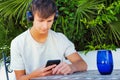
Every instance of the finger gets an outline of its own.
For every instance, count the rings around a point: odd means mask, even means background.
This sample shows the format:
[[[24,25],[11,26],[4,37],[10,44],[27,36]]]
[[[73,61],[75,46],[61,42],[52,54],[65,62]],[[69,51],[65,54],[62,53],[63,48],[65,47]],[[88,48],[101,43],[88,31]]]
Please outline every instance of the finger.
[[[56,66],[53,70],[52,74],[56,74],[57,70],[59,70],[60,67],[62,67],[62,63],[60,63],[60,64]]]
[[[66,66],[67,65],[62,65],[62,67],[61,67],[57,70],[56,74],[60,74],[67,69]]]
[[[63,62],[64,63],[60,63],[58,66],[57,65],[53,71],[53,74],[59,74],[59,73],[62,67],[62,70],[66,65],[67,67],[67,64]],[[60,69],[60,70],[59,71],[59,69]]]
[[[70,73],[71,73],[69,69],[64,69],[66,70],[62,70],[61,73],[62,74],[66,75]]]
[[[52,70],[50,70],[45,72],[41,75],[43,76],[47,76],[52,75]]]
[[[55,68],[52,68],[52,70],[53,72]]]
[[[56,64],[49,66],[44,69],[44,71],[47,71],[52,69],[56,67]]]
[[[64,65],[60,68],[59,69],[56,73],[57,74],[67,74],[72,73],[72,71],[71,67],[67,64],[62,64]]]

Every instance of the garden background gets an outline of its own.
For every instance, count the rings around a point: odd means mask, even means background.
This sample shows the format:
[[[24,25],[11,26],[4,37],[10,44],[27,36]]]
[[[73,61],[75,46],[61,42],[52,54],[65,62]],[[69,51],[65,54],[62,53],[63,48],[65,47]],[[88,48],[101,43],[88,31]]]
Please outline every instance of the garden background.
[[[113,49],[120,48],[120,0],[55,0],[58,7],[59,15],[58,19],[54,23],[52,29],[55,31],[64,33],[75,45],[75,46],[78,51],[86,51],[102,49]],[[8,57],[10,54],[10,46],[11,40],[21,33],[28,29],[32,24],[32,22],[28,22],[26,18],[26,11],[30,9],[28,6],[32,0],[0,0],[0,60],[2,57],[2,52],[5,52]]]

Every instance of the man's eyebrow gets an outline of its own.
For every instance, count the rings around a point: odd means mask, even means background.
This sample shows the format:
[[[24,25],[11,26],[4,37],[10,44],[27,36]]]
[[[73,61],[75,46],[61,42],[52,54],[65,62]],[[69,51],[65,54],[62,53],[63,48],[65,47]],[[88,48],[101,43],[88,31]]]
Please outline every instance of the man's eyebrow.
[[[44,20],[46,19],[40,18],[37,19],[40,20]]]

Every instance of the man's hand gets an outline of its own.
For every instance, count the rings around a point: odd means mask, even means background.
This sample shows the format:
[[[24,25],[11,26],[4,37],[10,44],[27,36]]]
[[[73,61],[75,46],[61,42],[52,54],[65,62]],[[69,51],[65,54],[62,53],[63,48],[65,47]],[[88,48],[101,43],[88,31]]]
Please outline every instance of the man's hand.
[[[64,62],[61,63],[54,68],[51,70],[53,70],[52,74],[65,74],[63,75],[67,74],[70,74],[74,72],[80,71],[83,72],[81,71],[86,71],[87,69],[87,64],[86,63],[82,58],[77,52],[76,52],[72,54],[68,56],[67,55],[67,59],[73,64],[68,64]]]
[[[15,71],[16,77],[17,80],[28,80],[32,78],[38,77],[49,76],[47,75],[52,75],[52,69],[56,67],[56,65],[52,65],[47,67],[41,68],[39,68],[34,71],[31,73],[27,75],[24,75],[26,74],[22,71]]]
[[[73,68],[72,64],[68,64],[64,62],[63,62],[58,65],[53,69],[51,70],[53,70],[52,74],[64,74],[64,75],[73,73],[74,72],[74,68]]]
[[[38,69],[31,73],[30,75],[36,77],[41,77],[45,76],[52,75],[52,69],[56,67],[56,65],[52,65],[50,66]]]

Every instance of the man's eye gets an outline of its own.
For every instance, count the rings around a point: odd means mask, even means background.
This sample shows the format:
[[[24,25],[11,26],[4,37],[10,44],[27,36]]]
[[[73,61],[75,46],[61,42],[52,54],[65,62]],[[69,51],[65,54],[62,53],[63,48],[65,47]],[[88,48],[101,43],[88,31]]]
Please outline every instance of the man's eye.
[[[52,20],[48,20],[48,22],[52,22]]]
[[[39,22],[43,22],[45,20],[39,20]]]

